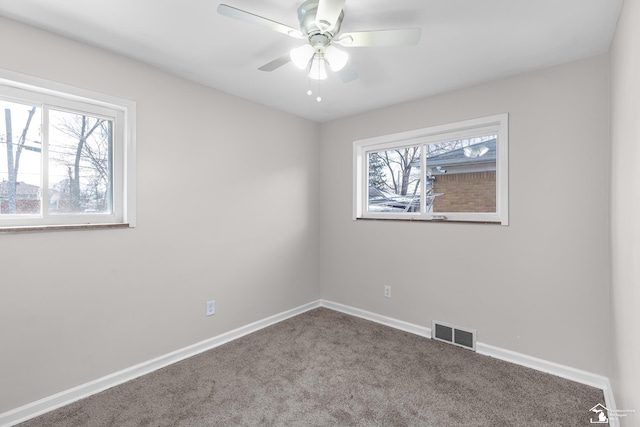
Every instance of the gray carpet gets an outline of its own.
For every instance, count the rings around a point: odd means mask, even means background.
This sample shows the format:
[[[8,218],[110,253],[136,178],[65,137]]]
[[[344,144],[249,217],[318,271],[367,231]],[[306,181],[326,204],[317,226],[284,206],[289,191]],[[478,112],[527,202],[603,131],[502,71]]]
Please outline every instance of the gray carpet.
[[[602,391],[557,377],[495,359],[320,307],[232,342],[21,424],[22,427],[58,426],[407,426],[589,426],[589,409],[598,403],[604,403]]]

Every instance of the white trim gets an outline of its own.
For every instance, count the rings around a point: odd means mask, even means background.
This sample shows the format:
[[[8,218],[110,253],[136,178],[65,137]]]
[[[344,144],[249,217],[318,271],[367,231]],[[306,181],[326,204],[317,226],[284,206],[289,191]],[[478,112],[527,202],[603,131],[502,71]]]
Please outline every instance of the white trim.
[[[509,225],[508,181],[509,173],[508,166],[509,126],[509,113],[503,113],[494,115],[435,126],[353,141],[353,172],[352,219],[356,220],[360,218],[416,220],[425,221],[442,221],[495,222],[505,226]],[[423,209],[419,212],[368,212],[368,153],[383,150],[412,146],[422,146],[430,144],[493,134],[497,135],[496,156],[496,209],[495,213],[465,212],[427,212]],[[421,168],[424,172],[428,161],[421,150]],[[424,197],[421,197],[421,206],[424,205]],[[420,185],[424,185],[423,179]]]
[[[124,119],[124,129],[125,133],[124,138],[124,145],[125,155],[124,164],[126,180],[124,184],[122,202],[123,200],[124,218],[124,222],[132,228],[136,227],[137,223],[137,151],[136,146],[137,142],[136,129],[137,117],[136,102],[129,101]]]
[[[407,332],[427,338],[431,338],[431,329],[427,327],[414,324],[374,313],[349,306],[325,300],[320,300],[320,306],[354,316],[368,320]]]
[[[559,364],[520,353],[479,342],[477,344],[477,353],[485,355],[539,371],[551,374],[580,383],[601,389],[604,389],[608,384],[608,380],[606,377],[564,365]]]
[[[0,427],[7,427],[15,425],[74,402],[175,363],[262,329],[320,306],[319,300],[266,318],[217,336],[139,364],[44,398],[0,414]]]
[[[603,390],[605,400],[604,404],[610,411],[615,412],[616,408],[612,387],[607,377],[530,356],[520,353],[482,343],[477,341],[475,352],[511,363],[554,375],[582,384]],[[349,306],[321,299],[320,306],[375,322],[427,338],[432,338],[432,329],[374,313]],[[610,421],[610,427],[619,427],[619,421],[613,417]],[[584,409],[588,411],[589,407]]]
[[[97,92],[25,74],[4,69],[0,69],[0,84],[30,91],[33,91],[36,87],[38,92],[58,97],[62,97],[80,102],[87,102],[88,99],[92,105],[101,105],[108,108],[135,108],[136,104],[134,101]]]
[[[612,387],[608,378],[604,378],[606,379],[606,386],[603,390],[605,402],[604,404],[608,410],[615,413],[617,410],[616,402],[615,401]],[[609,417],[609,427],[620,427],[620,422],[618,417]]]
[[[557,376],[579,383],[603,390],[605,400],[604,404],[610,411],[615,411],[616,406],[610,381],[607,377],[553,362],[505,349],[478,342],[476,346],[476,352],[488,356]],[[610,426],[614,427],[619,425],[617,419],[610,419]]]
[[[280,313],[184,348],[61,392],[0,414],[0,427],[8,427],[25,421],[154,371],[193,356],[313,309],[323,307],[384,325],[430,339],[432,332],[430,328],[331,301],[320,299],[287,311]],[[617,408],[609,379],[603,376],[486,344],[477,341],[476,352],[488,356],[557,376],[603,390],[605,400],[604,405],[613,413]],[[610,426],[619,427],[619,420],[613,417],[610,421]]]
[[[43,108],[43,112],[50,108],[62,111],[83,112],[114,121],[115,132],[113,141],[114,157],[113,166],[114,210],[112,214],[71,215],[41,216],[34,218],[28,218],[21,216],[3,218],[1,222],[3,227],[14,228],[47,225],[82,225],[112,223],[126,223],[131,227],[136,227],[136,102],[134,101],[100,93],[0,68],[0,91],[3,97]],[[47,211],[47,195],[43,200],[43,212]],[[43,122],[43,133],[47,132],[48,127]],[[43,179],[49,176],[43,172]],[[49,186],[40,186],[46,190]],[[43,118],[48,121],[48,114]],[[42,166],[46,169],[48,162]],[[43,148],[43,156],[47,153]]]

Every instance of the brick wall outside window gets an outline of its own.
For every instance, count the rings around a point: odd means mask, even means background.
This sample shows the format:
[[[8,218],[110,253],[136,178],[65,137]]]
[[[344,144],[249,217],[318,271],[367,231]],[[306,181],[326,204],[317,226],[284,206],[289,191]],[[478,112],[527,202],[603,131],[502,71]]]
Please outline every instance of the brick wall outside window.
[[[444,195],[435,198],[433,212],[496,212],[496,172],[494,171],[438,175],[433,185],[433,193],[444,193]]]

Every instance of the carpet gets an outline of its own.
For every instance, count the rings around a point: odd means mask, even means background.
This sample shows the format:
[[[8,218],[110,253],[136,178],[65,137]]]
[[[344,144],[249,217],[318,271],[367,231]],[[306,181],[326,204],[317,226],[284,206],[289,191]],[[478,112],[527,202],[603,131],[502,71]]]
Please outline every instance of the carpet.
[[[22,427],[87,426],[386,426],[586,426],[593,415],[588,410],[605,399],[601,390],[408,333],[324,308],[317,308],[203,353],[25,422]]]

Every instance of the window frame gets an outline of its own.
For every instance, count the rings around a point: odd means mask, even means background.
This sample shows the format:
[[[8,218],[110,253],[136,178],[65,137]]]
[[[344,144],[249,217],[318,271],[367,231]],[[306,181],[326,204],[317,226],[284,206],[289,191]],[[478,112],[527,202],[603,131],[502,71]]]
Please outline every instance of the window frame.
[[[432,221],[498,223],[505,226],[509,224],[508,205],[508,179],[509,173],[508,156],[508,113],[494,115],[381,136],[353,141],[353,220],[365,219],[409,220]],[[421,196],[421,212],[368,212],[368,153],[413,146],[424,146],[435,143],[483,136],[497,134],[496,149],[496,213],[472,212],[440,212],[428,213],[424,212],[425,200]],[[425,150],[421,148],[421,171],[426,165]]]
[[[42,191],[40,215],[23,214],[0,216],[0,231],[46,228],[94,228],[101,225],[118,225],[136,227],[136,102],[6,70],[0,69],[0,96],[6,100],[41,107],[43,142],[48,140],[48,111],[52,110],[84,114],[113,120],[113,139],[112,143],[113,159],[113,212],[109,214],[95,213],[61,214],[48,214],[49,189],[47,173],[48,165],[47,150],[42,150],[41,169],[41,187]]]

